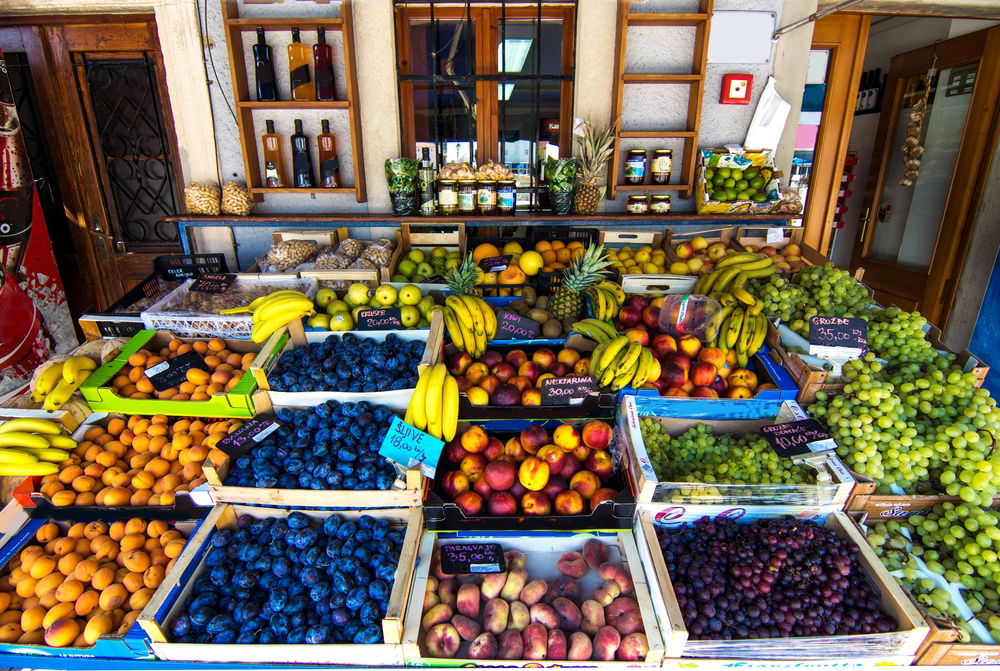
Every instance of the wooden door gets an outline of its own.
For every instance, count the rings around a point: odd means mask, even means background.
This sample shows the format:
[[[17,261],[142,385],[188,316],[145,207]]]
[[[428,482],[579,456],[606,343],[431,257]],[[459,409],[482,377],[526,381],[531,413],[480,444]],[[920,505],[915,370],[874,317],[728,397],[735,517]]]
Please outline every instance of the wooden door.
[[[78,284],[69,294],[74,315],[91,307],[105,308],[150,273],[154,257],[180,251],[176,225],[162,223],[162,218],[177,213],[182,185],[155,23],[151,15],[129,15],[126,22],[111,22],[99,17],[53,17],[28,24],[0,27],[0,48],[21,51],[28,67],[65,214],[62,222],[47,216],[55,247],[66,244],[67,233],[73,244],[69,262],[64,258],[60,268],[66,284]],[[72,297],[83,292],[87,299]]]
[[[1000,93],[1000,28],[992,28],[898,55],[892,59],[889,72],[865,202],[866,212],[852,258],[852,268],[865,267],[865,282],[874,288],[878,302],[921,311],[932,323],[944,328],[950,311],[976,213],[1000,127],[997,107]],[[915,103],[925,96],[927,72],[934,67],[920,141],[919,175],[910,186],[902,185],[908,166],[902,151]]]

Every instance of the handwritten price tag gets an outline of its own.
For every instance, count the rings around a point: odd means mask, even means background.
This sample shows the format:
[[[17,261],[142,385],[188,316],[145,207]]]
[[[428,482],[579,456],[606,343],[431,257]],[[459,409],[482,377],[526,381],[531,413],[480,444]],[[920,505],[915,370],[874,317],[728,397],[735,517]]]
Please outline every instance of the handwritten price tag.
[[[358,311],[358,317],[357,330],[396,330],[402,328],[401,313],[401,308],[382,308],[362,310]]]
[[[539,322],[527,318],[505,310],[501,310],[498,315],[498,323],[496,339],[504,340],[511,339],[532,339],[536,338],[539,332],[540,326]]]
[[[217,443],[216,447],[224,451],[232,457],[239,456],[264,439],[279,428],[280,424],[271,420],[261,419],[251,419]]]
[[[596,389],[596,382],[593,376],[575,376],[560,378],[550,378],[543,380],[541,388],[541,405],[546,406],[573,405],[580,404],[590,393]]]
[[[192,351],[162,362],[151,367],[144,372],[155,389],[161,391],[175,387],[186,380],[187,371],[191,369],[199,369],[207,372],[208,368],[198,353]]]
[[[504,256],[487,257],[479,261],[479,267],[485,272],[498,272],[507,268],[510,264],[513,257],[509,255]]]
[[[190,291],[204,293],[224,293],[233,283],[235,279],[235,274],[203,274],[193,281],[189,288]]]
[[[444,442],[411,426],[398,417],[394,417],[379,450],[379,454],[400,464],[406,468],[412,468],[419,463],[425,476],[433,478],[444,446]]]
[[[868,329],[867,320],[860,318],[830,317],[817,316],[810,320],[809,332],[810,354],[821,356],[847,358],[855,358],[861,356],[867,348],[867,333]]]
[[[502,546],[497,543],[444,544],[440,548],[440,560],[442,572],[448,574],[470,574],[501,573],[507,570],[504,552]]]
[[[784,458],[791,458],[798,455],[831,451],[837,448],[836,443],[817,421],[812,418],[762,427],[761,432],[776,454]]]

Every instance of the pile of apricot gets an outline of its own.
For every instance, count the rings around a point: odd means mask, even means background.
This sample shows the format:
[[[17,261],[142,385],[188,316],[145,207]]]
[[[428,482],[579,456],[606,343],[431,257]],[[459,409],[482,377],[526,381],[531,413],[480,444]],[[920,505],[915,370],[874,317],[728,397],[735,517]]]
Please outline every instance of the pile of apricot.
[[[249,368],[256,354],[232,352],[228,349],[225,341],[218,337],[207,341],[198,340],[191,343],[185,343],[177,339],[172,340],[157,353],[142,348],[129,357],[128,364],[111,380],[111,385],[117,395],[135,399],[184,400],[199,401],[210,400],[211,395],[231,391]],[[188,352],[194,352],[201,356],[207,370],[192,368],[187,371],[186,380],[175,387],[157,391],[145,373],[147,369]]]
[[[200,419],[170,419],[165,415],[143,416],[136,415],[125,418],[115,417],[107,419],[103,426],[90,427],[67,461],[60,463],[60,472],[42,477],[40,492],[58,506],[88,505],[115,506],[170,505],[174,503],[176,492],[191,490],[205,482],[201,464],[208,458],[217,467],[226,462],[227,454],[215,447],[219,441],[243,424],[238,420],[205,421]]]
[[[0,642],[59,647],[90,647],[103,635],[125,635],[174,564],[186,542],[182,534],[165,522],[134,518],[109,525],[104,522],[79,522],[70,526],[49,522],[42,525],[35,534],[35,541],[28,544],[7,565],[0,580]]]

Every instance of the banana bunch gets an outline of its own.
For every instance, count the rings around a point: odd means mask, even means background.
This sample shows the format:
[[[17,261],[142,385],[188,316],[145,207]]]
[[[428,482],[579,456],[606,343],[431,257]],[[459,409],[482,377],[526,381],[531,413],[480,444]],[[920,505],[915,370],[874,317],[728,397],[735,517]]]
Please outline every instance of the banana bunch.
[[[37,418],[17,418],[8,420],[0,425],[0,476],[43,476],[59,472],[58,464],[69,459],[71,455],[69,451],[77,447],[76,441],[62,433],[62,428],[57,424],[49,420]]]
[[[618,336],[601,344],[591,353],[589,374],[594,377],[599,387],[610,387],[614,392],[628,386],[639,389],[649,380],[658,378],[660,374],[660,364],[649,349],[624,336]]]
[[[419,377],[414,393],[408,405],[404,418],[405,422],[441,440],[448,441],[453,439],[457,430],[459,394],[457,380],[449,374],[445,363],[438,363],[423,370]]]
[[[264,342],[276,331],[293,321],[299,320],[304,316],[311,316],[315,314],[314,304],[312,300],[302,292],[295,290],[279,290],[253,300],[248,306],[240,308],[228,308],[220,311],[220,314],[236,314],[246,312],[250,312],[252,316],[252,323],[251,340],[256,343]]]
[[[594,315],[599,321],[610,320],[616,317],[625,299],[625,293],[620,285],[609,280],[603,280],[596,285],[586,290],[585,295],[590,298]]]
[[[590,318],[575,321],[572,325],[572,330],[583,334],[600,344],[608,342],[619,335],[613,326],[607,322],[598,319]]]
[[[721,310],[713,315],[706,330],[705,338],[708,347],[716,347],[725,351],[735,351],[739,367],[746,368],[750,357],[758,351],[763,343],[767,332],[767,318],[762,313],[763,303],[740,287],[728,293],[716,292],[708,294],[723,306]]]
[[[432,308],[432,311],[442,311],[445,325],[453,344],[459,349],[467,352],[474,358],[481,356],[486,350],[487,343],[494,338],[497,330],[497,319],[493,308],[480,297],[471,295],[452,295],[446,297],[445,306]]]
[[[768,277],[776,272],[772,259],[765,254],[753,253],[737,253],[720,260],[711,271],[701,276],[696,283],[693,293],[707,295],[714,291],[731,293],[735,289],[742,289],[747,280]]]
[[[63,360],[52,361],[43,367],[34,378],[34,387],[31,392],[31,398],[36,402],[42,402],[44,409],[50,412],[56,410],[69,400],[72,395],[98,365],[94,360],[87,356],[69,356]]]

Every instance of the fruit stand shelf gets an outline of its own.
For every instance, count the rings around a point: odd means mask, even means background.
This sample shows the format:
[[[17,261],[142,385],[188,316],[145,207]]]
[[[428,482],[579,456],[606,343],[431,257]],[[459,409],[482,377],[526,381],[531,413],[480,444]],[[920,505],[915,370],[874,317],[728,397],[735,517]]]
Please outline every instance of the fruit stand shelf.
[[[244,216],[222,216],[176,215],[162,218],[167,222],[175,222],[185,225],[201,225],[214,226],[230,224],[263,225],[277,226],[307,224],[318,227],[335,226],[347,223],[361,225],[382,225],[404,223],[432,224],[462,222],[470,226],[504,223],[519,225],[529,225],[553,222],[567,223],[582,222],[622,222],[640,226],[651,225],[666,221],[675,222],[698,222],[754,226],[772,222],[786,222],[802,216],[788,214],[734,215],[699,214],[695,212],[674,212],[667,214],[639,216],[622,213],[612,213],[588,215],[553,215],[549,213],[539,212],[510,216],[470,217],[454,216],[416,217],[397,217],[391,214],[285,214]],[[683,185],[649,185],[641,188],[650,189],[668,187],[678,188]],[[297,192],[308,192],[310,189],[288,189]],[[333,189],[322,189],[318,191],[337,191]],[[276,189],[263,189],[268,192]]]
[[[350,102],[346,101],[241,101],[236,104],[239,109],[262,110],[294,110],[301,109],[305,110],[314,109],[350,109]]]
[[[266,194],[293,193],[304,194],[308,193],[319,194],[354,193],[355,189],[352,187],[338,187],[334,188],[328,187],[306,188],[284,187],[255,187],[250,190],[254,194]]]
[[[670,14],[662,13],[632,13],[628,15],[628,26],[696,26],[709,20],[711,13],[710,8],[707,12],[697,13],[674,13]]]
[[[341,29],[344,21],[340,18],[301,17],[292,19],[286,18],[233,18],[227,19],[227,25],[238,27],[248,31],[255,31],[257,27],[262,27],[266,30],[289,30],[294,27],[313,29],[317,27],[323,27],[327,29]]]
[[[644,184],[642,185],[619,185],[617,190],[624,191],[682,191],[690,188],[685,184]]]
[[[619,137],[624,139],[637,138],[651,138],[655,139],[662,138],[693,138],[697,137],[697,131],[686,130],[684,131],[619,131]]]
[[[625,73],[622,78],[623,83],[684,83],[697,82],[701,80],[701,76],[694,74],[662,74],[640,73]]]

